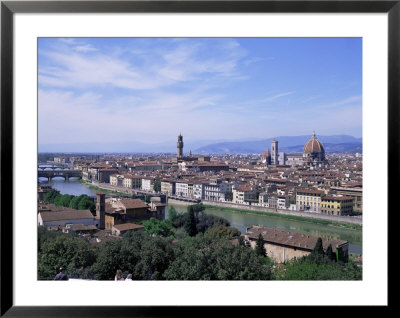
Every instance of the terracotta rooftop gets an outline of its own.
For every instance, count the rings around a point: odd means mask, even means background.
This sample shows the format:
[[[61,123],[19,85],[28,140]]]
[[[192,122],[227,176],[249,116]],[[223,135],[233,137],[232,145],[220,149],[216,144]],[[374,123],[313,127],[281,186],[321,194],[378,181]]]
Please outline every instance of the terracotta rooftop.
[[[306,189],[299,189],[298,188],[297,193],[314,194],[322,194],[325,192],[321,190],[312,189],[308,189],[308,188]]]
[[[66,210],[57,212],[45,212],[47,211],[40,212],[41,217],[44,222],[52,221],[65,220],[87,219],[93,219],[94,217],[92,213],[88,210],[80,210],[68,209],[70,210]]]
[[[145,208],[147,208],[147,206],[142,200],[138,199],[121,199],[121,203],[125,206],[126,209]]]
[[[256,240],[260,233],[264,239],[264,241],[288,246],[305,250],[313,250],[317,242],[318,238],[317,236],[312,236],[304,234],[293,232],[274,229],[263,227],[254,226],[247,229],[247,234],[250,239]],[[335,252],[337,247],[339,247],[348,244],[348,241],[330,239],[322,238],[323,248],[326,249],[331,243],[333,252]]]
[[[312,138],[306,143],[303,149],[303,152],[307,153],[324,152],[325,152],[324,148],[321,142],[316,138],[315,134],[313,134]]]
[[[112,226],[120,231],[122,231],[135,230],[144,229],[144,227],[145,226],[136,224],[130,223],[125,223],[121,224],[115,225]]]
[[[324,200],[334,200],[338,201],[353,200],[353,198],[348,196],[336,196],[328,195],[321,198]]]
[[[68,228],[75,231],[84,231],[93,230],[97,230],[97,227],[94,225],[75,224],[72,224],[67,227]]]

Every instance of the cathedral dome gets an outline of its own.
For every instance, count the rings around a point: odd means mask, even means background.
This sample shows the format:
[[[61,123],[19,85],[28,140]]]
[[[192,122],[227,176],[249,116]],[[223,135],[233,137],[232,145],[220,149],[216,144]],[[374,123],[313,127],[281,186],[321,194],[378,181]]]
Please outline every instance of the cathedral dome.
[[[316,137],[315,133],[313,133],[312,137],[305,145],[303,149],[303,154],[320,153],[326,153],[322,144]]]

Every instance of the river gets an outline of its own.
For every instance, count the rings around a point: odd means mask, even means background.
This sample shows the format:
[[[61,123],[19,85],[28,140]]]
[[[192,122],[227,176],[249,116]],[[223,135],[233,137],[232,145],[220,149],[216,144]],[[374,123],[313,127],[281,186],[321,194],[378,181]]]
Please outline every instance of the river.
[[[362,231],[345,228],[340,228],[313,223],[287,219],[282,217],[268,216],[245,213],[241,213],[231,210],[216,208],[206,208],[205,213],[213,215],[220,216],[228,220],[232,226],[244,233],[247,227],[254,225],[259,225],[267,227],[290,231],[294,231],[300,233],[329,238],[349,241],[349,252],[358,254],[362,254]],[[62,178],[54,178],[50,183],[45,179],[39,179],[41,184],[49,184],[55,189],[59,190],[61,194],[68,194],[77,195],[86,194],[90,196],[95,196],[97,192],[86,187],[77,180],[71,179],[67,182]],[[179,212],[183,212],[187,211],[187,205],[171,204],[167,206],[166,218],[168,215],[168,207],[173,206]]]

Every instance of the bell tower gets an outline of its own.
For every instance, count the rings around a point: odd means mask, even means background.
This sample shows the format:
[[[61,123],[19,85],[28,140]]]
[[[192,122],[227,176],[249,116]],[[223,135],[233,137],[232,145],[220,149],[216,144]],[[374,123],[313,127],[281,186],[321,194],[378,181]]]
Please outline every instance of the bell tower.
[[[184,145],[183,140],[183,136],[181,134],[178,136],[177,147],[177,157],[179,158],[183,156],[183,147]]]
[[[274,139],[271,144],[271,161],[272,165],[278,165],[278,141]]]
[[[98,227],[100,229],[104,229],[105,227],[105,193],[99,192],[97,192],[96,195],[96,220],[100,221],[99,222]]]

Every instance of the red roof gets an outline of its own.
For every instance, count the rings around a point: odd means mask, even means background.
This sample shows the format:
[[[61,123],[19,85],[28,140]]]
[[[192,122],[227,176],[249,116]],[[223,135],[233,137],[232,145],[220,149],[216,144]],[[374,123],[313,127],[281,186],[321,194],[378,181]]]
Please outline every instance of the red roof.
[[[312,137],[305,145],[303,149],[303,152],[307,153],[324,152],[325,152],[324,148],[321,142],[316,138],[315,133],[314,133]]]
[[[125,223],[121,224],[115,225],[112,226],[120,231],[122,231],[135,230],[144,229],[144,227],[145,226],[136,224],[130,223]]]
[[[261,234],[264,240],[268,242],[290,246],[294,248],[299,248],[311,251],[313,250],[317,242],[318,238],[317,236],[312,236],[304,234],[274,229],[263,227],[254,226],[246,230],[249,238],[254,240],[258,238],[259,234]],[[334,253],[336,248],[344,245],[348,244],[348,241],[339,240],[324,238],[322,238],[323,248],[326,249],[330,244]]]
[[[133,209],[142,208],[146,208],[148,207],[142,200],[138,199],[121,199],[121,203],[124,205],[126,209]]]

